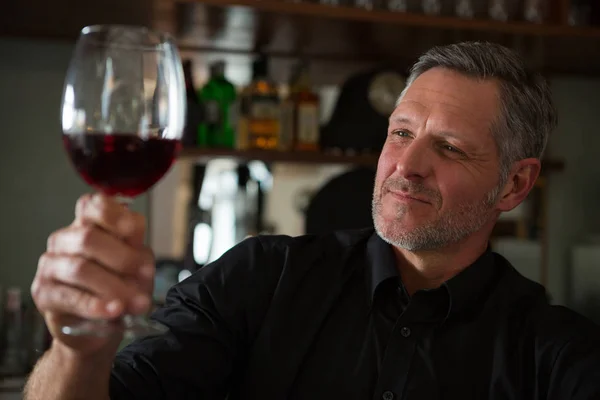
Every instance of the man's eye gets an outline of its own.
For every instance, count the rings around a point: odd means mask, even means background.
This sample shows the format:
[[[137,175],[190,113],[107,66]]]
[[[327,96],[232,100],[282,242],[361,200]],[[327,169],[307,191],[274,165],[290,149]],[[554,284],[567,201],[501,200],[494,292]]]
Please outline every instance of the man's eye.
[[[409,135],[410,134],[406,131],[402,130],[396,130],[391,133],[394,135],[396,135],[402,137],[408,137]]]
[[[443,149],[447,151],[455,153],[462,154],[462,151],[461,151],[455,147],[451,145],[445,144],[447,145],[443,145]]]

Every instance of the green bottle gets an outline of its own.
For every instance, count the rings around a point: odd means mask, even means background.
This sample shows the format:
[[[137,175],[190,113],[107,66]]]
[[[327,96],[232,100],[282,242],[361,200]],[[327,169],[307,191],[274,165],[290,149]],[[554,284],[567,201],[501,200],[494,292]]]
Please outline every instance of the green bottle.
[[[233,84],[224,77],[225,65],[223,61],[213,63],[210,67],[210,79],[206,84],[198,93],[199,101],[204,104],[205,114],[204,121],[198,125],[198,143],[208,145],[209,147],[226,148],[235,148],[235,128],[237,124],[237,113],[236,90]]]

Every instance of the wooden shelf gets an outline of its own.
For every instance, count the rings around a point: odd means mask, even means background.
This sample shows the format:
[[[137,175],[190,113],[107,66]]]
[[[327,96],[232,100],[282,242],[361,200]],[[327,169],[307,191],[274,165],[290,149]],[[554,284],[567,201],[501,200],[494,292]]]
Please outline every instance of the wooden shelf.
[[[353,7],[334,7],[325,5],[277,0],[176,0],[176,37],[183,52],[197,55],[200,64],[221,58],[228,63],[249,66],[256,53],[262,52],[274,58],[273,67],[275,78],[285,79],[290,68],[289,58],[305,58],[318,65],[313,74],[319,80],[316,84],[339,84],[335,76],[349,77],[357,69],[353,64],[387,65],[405,72],[421,54],[434,46],[470,40],[495,42],[517,50],[531,67],[548,74],[600,75],[600,27],[576,27],[555,23],[538,24],[526,22],[503,22],[486,19],[465,19],[447,16],[434,16],[378,10],[371,11]],[[552,21],[564,20],[563,16]]]
[[[568,0],[555,0],[550,3],[560,5],[551,16],[552,23],[502,22],[485,19],[473,19],[376,10],[370,11],[352,7],[338,7],[281,0],[134,0],[127,1],[109,0],[101,2],[21,0],[11,2],[8,12],[0,13],[0,36],[74,40],[83,26],[102,23],[141,24],[168,31],[175,35],[185,57],[195,58],[195,65],[202,68],[215,59],[225,60],[239,71],[249,67],[256,53],[262,52],[274,57],[272,70],[276,80],[289,79],[289,69],[298,57],[309,59],[317,85],[333,84],[337,85],[356,72],[374,66],[386,65],[405,71],[425,51],[432,47],[467,40],[492,41],[516,49],[532,67],[550,74],[561,73],[600,76],[600,27],[573,27],[558,23],[566,21]]]
[[[94,24],[120,24],[153,26],[155,18],[152,1],[141,0],[130,0],[126,1],[116,0],[90,1],[55,0],[50,2],[43,0],[22,0],[14,1],[2,2],[3,7],[0,13],[0,37],[20,37],[24,38],[58,40],[73,42],[77,39],[80,31],[84,26]]]
[[[247,161],[258,160],[270,163],[272,162],[279,163],[326,164],[349,164],[359,166],[364,166],[377,167],[379,154],[368,154],[350,155],[316,152],[256,150],[215,149],[205,148],[189,148],[183,150],[177,159],[184,160],[192,160],[198,162],[206,162],[213,159],[226,158],[242,161]],[[554,171],[561,171],[564,167],[564,163],[560,160],[547,159],[542,161],[542,171],[546,173]]]
[[[422,14],[381,10],[367,10],[355,7],[343,6],[332,6],[308,3],[299,3],[283,0],[176,0],[180,4],[198,3],[223,7],[232,6],[241,6],[250,7],[256,10],[274,13],[312,17],[392,24],[419,27],[446,28],[451,29],[495,32],[513,34],[540,36],[585,37],[600,38],[600,28],[592,27],[576,27],[553,24],[539,24],[527,22],[505,22],[482,19],[466,19],[457,17],[441,16],[433,16]]]
[[[200,162],[205,162],[212,159],[225,158],[235,159],[241,161],[247,161],[258,160],[268,162],[286,163],[319,164],[348,164],[364,166],[377,166],[378,154],[349,155],[315,152],[260,150],[244,150],[222,149],[189,148],[183,150],[178,157],[180,159],[194,160]]]

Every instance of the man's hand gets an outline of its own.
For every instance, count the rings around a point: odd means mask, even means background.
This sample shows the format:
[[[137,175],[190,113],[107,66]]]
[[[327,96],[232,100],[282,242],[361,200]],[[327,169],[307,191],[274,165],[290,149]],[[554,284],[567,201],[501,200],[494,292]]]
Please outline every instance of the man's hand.
[[[123,334],[117,334],[110,337],[78,336],[68,336],[61,333],[61,326],[76,319],[114,319],[125,313],[139,314],[147,311],[150,307],[155,267],[152,252],[144,246],[145,220],[143,216],[130,210],[112,198],[97,194],[82,196],[77,203],[75,220],[71,225],[55,232],[49,237],[46,251],[40,258],[36,275],[31,288],[33,300],[44,317],[54,340],[54,345],[68,349],[75,356],[88,357],[98,352],[114,354]]]

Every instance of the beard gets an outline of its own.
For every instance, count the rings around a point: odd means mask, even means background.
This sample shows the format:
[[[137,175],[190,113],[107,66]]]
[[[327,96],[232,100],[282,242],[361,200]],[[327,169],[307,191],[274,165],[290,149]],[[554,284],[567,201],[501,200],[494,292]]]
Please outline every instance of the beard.
[[[431,201],[433,206],[439,206],[442,200],[440,194],[417,183],[401,178],[388,178],[379,188],[375,185],[372,203],[372,215],[376,231],[382,239],[393,246],[411,251],[426,251],[439,249],[458,242],[478,231],[492,218],[495,203],[502,187],[502,181],[492,190],[479,200],[460,204],[454,209],[441,215],[436,219],[425,223],[420,226],[410,229],[402,228],[402,219],[410,210],[410,206],[406,204],[398,204],[393,220],[384,220],[382,198],[388,190],[398,190],[411,195],[424,197]]]

